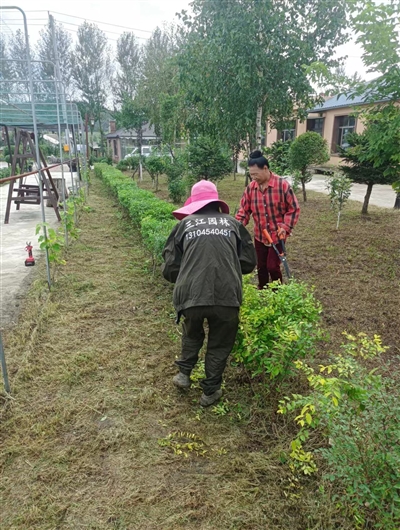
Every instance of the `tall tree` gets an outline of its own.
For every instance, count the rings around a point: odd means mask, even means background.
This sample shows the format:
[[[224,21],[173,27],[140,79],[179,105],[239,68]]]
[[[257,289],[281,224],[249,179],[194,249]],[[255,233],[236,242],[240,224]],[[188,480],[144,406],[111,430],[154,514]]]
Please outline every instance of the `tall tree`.
[[[340,166],[340,169],[354,182],[367,185],[367,188],[362,209],[362,214],[367,214],[369,202],[374,184],[392,184],[398,178],[399,162],[397,165],[397,173],[394,171],[387,171],[387,163],[385,158],[379,163],[375,158],[370,156],[371,148],[371,143],[368,128],[361,134],[353,133],[348,135],[346,139],[350,146],[345,149],[339,147],[339,152],[346,163]]]
[[[363,47],[362,60],[369,73],[380,74],[368,83],[368,89],[365,93],[365,83],[360,84],[359,91],[364,92],[366,101],[375,101],[379,98],[388,98],[395,100],[400,100],[400,35],[398,31],[400,23],[400,5],[398,1],[384,2],[378,2],[359,0],[355,2],[352,19],[352,23],[357,36],[357,42]]]
[[[138,99],[148,108],[150,122],[154,125],[157,136],[162,136],[163,120],[170,114],[172,98],[178,94],[180,89],[177,76],[177,67],[174,60],[178,47],[177,35],[173,28],[156,29],[143,49],[143,64],[142,77],[138,93]],[[181,109],[181,107],[175,105],[174,110]]]
[[[27,61],[25,36],[22,30],[19,29],[9,37],[9,56],[13,61],[10,67],[10,73],[14,81],[13,88],[13,99],[16,101],[28,101],[29,97],[27,93],[29,92],[29,85],[28,81],[29,77],[29,70]],[[36,66],[32,63],[32,73],[35,74]],[[35,58],[31,54],[31,59]]]
[[[240,135],[244,140],[247,135],[261,145],[261,124],[264,116],[273,122],[278,118],[291,118],[295,107],[303,111],[311,103],[310,96],[313,91],[303,66],[316,61],[323,61],[334,67],[333,52],[336,47],[346,41],[346,0],[294,0],[290,2],[277,2],[273,0],[244,0],[232,2],[222,2],[218,0],[194,0],[191,4],[193,15],[182,12],[181,16],[185,29],[186,44],[180,57],[181,78],[194,105],[205,110],[209,123],[226,137],[234,127],[240,130]]]
[[[0,34],[0,97],[8,101],[10,96],[9,96],[12,91],[12,82],[8,82],[13,78],[12,69],[12,65],[10,61],[9,46],[5,36]]]
[[[109,95],[112,76],[112,70],[110,52],[106,35],[97,25],[89,23],[85,21],[78,29],[78,41],[74,50],[72,75],[80,94],[83,104],[81,108],[92,116],[99,127],[101,139],[101,147],[103,153],[104,151],[104,133],[102,125],[102,117]],[[92,135],[94,128],[89,120]]]
[[[363,48],[362,59],[369,72],[380,74],[366,84],[360,82],[357,93],[364,95],[365,102],[375,102],[381,100],[388,100],[389,104],[372,105],[360,115],[367,125],[366,134],[368,138],[368,150],[364,149],[361,154],[363,162],[371,164],[376,169],[382,168],[386,178],[397,175],[393,186],[397,194],[394,208],[400,208],[400,179],[399,175],[400,157],[400,137],[399,133],[400,115],[396,102],[400,99],[400,36],[398,30],[400,22],[400,5],[398,1],[386,2],[356,1],[352,21],[354,29],[358,36],[357,41]]]
[[[118,106],[122,105],[123,101],[127,98],[133,99],[137,88],[140,77],[141,61],[141,51],[134,34],[130,32],[124,32],[119,38],[117,42],[117,53],[116,57],[118,65],[118,69],[114,83],[114,103]]]
[[[123,102],[121,110],[117,114],[117,123],[128,130],[134,130],[136,133],[140,159],[141,159],[143,136],[143,127],[149,120],[149,113],[147,108],[141,105],[138,99],[133,100],[127,97]],[[139,179],[142,180],[142,165],[140,161],[139,170]]]
[[[66,94],[67,98],[71,98],[73,93],[72,64],[72,38],[62,24],[54,22],[55,39],[56,39],[58,53],[62,84]],[[40,36],[36,48],[37,56],[38,60],[56,62],[50,21],[44,29],[40,31]],[[55,80],[55,75],[53,65],[46,63],[39,63],[38,67],[40,79]],[[53,84],[43,83],[43,90],[54,92],[54,88]]]

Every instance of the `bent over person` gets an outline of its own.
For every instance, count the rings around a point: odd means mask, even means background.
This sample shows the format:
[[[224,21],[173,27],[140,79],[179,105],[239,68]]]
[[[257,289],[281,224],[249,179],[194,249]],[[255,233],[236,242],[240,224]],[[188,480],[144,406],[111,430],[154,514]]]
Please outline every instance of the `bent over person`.
[[[176,362],[180,370],[173,380],[174,385],[183,388],[190,388],[190,375],[198,360],[198,355],[205,339],[204,320],[208,322],[209,333],[205,361],[205,378],[201,383],[203,391],[200,401],[201,406],[210,406],[222,396],[221,388],[223,372],[234,344],[239,322],[239,310],[242,300],[242,274],[251,273],[256,266],[256,256],[249,232],[235,219],[229,215],[229,206],[219,199],[217,189],[213,183],[203,180],[193,186],[190,197],[183,207],[172,213],[180,222],[173,228],[163,251],[164,264],[162,269],[164,277],[175,285],[173,299],[177,314],[177,321],[184,316],[181,357]]]
[[[298,220],[300,212],[298,201],[289,183],[284,179],[270,171],[268,160],[258,150],[251,153],[248,163],[250,176],[252,181],[247,187],[242,197],[239,210],[235,217],[246,227],[252,215],[254,222],[255,247],[257,255],[258,288],[262,289],[271,281],[278,280],[282,282],[281,263],[278,256],[263,234],[264,228],[268,231],[279,251],[282,252],[281,239],[285,240],[291,233]]]

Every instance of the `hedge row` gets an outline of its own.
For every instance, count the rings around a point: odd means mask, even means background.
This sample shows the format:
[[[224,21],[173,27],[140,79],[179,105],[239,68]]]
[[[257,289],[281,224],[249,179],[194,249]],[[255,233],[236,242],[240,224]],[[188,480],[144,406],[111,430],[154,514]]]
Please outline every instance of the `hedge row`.
[[[173,218],[172,213],[175,208],[173,205],[166,202],[155,197],[153,193],[140,189],[132,179],[113,167],[103,163],[99,163],[94,166],[95,175],[101,179],[112,191],[117,197],[121,205],[125,207],[134,224],[140,231],[145,247],[152,253],[153,263],[161,261],[161,254],[168,236],[177,221]]]

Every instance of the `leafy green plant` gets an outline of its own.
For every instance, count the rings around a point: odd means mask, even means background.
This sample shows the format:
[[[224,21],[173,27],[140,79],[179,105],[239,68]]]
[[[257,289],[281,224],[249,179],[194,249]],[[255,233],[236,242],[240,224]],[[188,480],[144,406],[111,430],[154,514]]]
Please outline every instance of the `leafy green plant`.
[[[198,436],[193,433],[183,432],[173,432],[166,437],[158,440],[158,444],[162,447],[167,447],[171,449],[175,455],[183,456],[187,458],[191,453],[197,456],[203,456],[207,453],[207,449],[205,448],[205,444]]]
[[[186,194],[186,189],[187,183],[184,177],[187,172],[187,159],[185,153],[179,153],[172,159],[166,157],[165,164],[165,174],[167,175],[169,196],[174,203],[181,203]]]
[[[158,191],[159,176],[164,173],[165,169],[165,157],[155,155],[151,155],[144,159],[144,165],[152,180],[153,186],[155,189],[155,191]]]
[[[11,174],[11,169],[7,167],[8,168],[4,168],[0,169],[0,180],[9,177]]]
[[[232,161],[229,153],[221,143],[216,140],[209,137],[201,136],[193,141],[188,147],[188,162],[189,170],[195,181],[198,181],[202,179],[216,181],[223,179],[228,174],[233,170]]]
[[[288,174],[290,170],[289,159],[289,152],[290,146],[292,142],[291,140],[284,141],[278,140],[263,150],[264,154],[267,158],[269,162],[270,168],[273,172],[279,175],[283,176]]]
[[[374,184],[391,184],[398,179],[398,173],[386,172],[391,161],[385,160],[381,161],[373,154],[371,146],[370,132],[367,128],[362,134],[354,133],[346,135],[346,140],[350,146],[345,149],[338,147],[339,153],[343,158],[346,163],[339,167],[345,174],[349,178],[354,182],[368,185],[362,208],[362,214],[367,214],[369,202]]]
[[[129,169],[133,170],[132,177],[133,179],[138,170],[140,165],[141,159],[140,155],[133,155],[135,156],[131,156],[126,159],[125,160]]]
[[[212,407],[212,411],[215,415],[220,416],[224,416],[228,414],[230,412],[229,401],[225,400]]]
[[[301,174],[300,180],[301,180],[304,202],[307,200],[305,184],[311,180],[312,176],[310,171],[310,167],[317,164],[322,164],[328,161],[330,157],[329,154],[327,142],[322,136],[315,132],[309,131],[297,137],[290,145],[288,156],[288,161],[292,170],[299,170]]]
[[[317,470],[315,458],[323,459],[328,468],[322,480],[337,486],[336,500],[349,508],[362,528],[368,520],[376,528],[396,530],[400,521],[400,406],[397,394],[393,392],[393,383],[376,373],[376,369],[368,370],[362,362],[380,355],[387,349],[377,334],[370,338],[363,332],[355,336],[344,333],[347,340],[341,347],[342,353],[334,356],[332,364],[320,365],[318,371],[303,361],[297,361],[296,366],[306,377],[311,391],[309,395],[292,395],[281,400],[278,413],[295,415],[294,420],[300,429],[291,444],[290,465],[293,470],[308,474]],[[314,429],[322,437],[318,447],[312,452],[304,449]]]
[[[128,161],[124,159],[122,160],[120,160],[117,165],[116,168],[121,171],[126,171],[128,169],[129,165]]]
[[[54,265],[53,272],[53,280],[57,269],[58,265],[65,265],[66,261],[63,257],[63,253],[65,245],[65,239],[60,230],[56,230],[48,225],[48,223],[41,223],[36,226],[36,230],[35,234],[38,235],[42,230],[42,234],[38,238],[39,246],[41,250],[47,251],[49,262]]]
[[[293,190],[296,195],[300,189],[302,176],[300,171],[298,170],[293,170],[292,175],[292,180],[291,185]]]
[[[161,223],[158,219],[148,216],[150,217],[144,217],[141,222],[141,233],[143,240],[143,242],[146,247],[151,253],[153,264],[153,273],[154,273],[156,265],[161,261],[163,248],[169,235],[176,223],[176,221],[172,219]]]
[[[337,213],[337,218],[336,231],[339,227],[341,213],[347,202],[350,196],[351,192],[352,185],[352,181],[341,172],[337,172],[332,176],[328,176],[326,180],[327,186],[328,191],[331,204],[331,208]]]
[[[244,282],[244,298],[241,310],[240,324],[236,342],[233,352],[234,360],[241,363],[255,376],[262,374],[267,376],[271,379],[286,377],[293,372],[295,360],[313,356],[316,343],[321,334],[319,325],[321,309],[319,302],[315,298],[312,291],[305,284],[293,281],[284,285],[275,283],[268,289],[259,290],[246,278]]]

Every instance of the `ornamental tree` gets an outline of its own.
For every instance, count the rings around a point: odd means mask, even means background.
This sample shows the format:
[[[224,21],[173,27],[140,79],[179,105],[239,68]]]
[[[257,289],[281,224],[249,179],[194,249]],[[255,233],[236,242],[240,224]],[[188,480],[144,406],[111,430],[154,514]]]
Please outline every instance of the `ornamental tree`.
[[[331,208],[337,213],[337,219],[336,230],[338,230],[340,221],[341,212],[345,206],[350,196],[351,192],[352,185],[352,181],[341,172],[338,172],[333,175],[327,178],[327,188],[331,204]]]
[[[315,132],[309,131],[295,138],[290,147],[288,158],[291,169],[300,171],[300,178],[302,189],[304,202],[307,200],[305,184],[311,180],[312,176],[310,169],[311,166],[328,162],[330,157],[327,142],[322,136]]]
[[[199,137],[188,146],[188,164],[190,173],[196,182],[202,179],[213,181],[222,180],[232,169],[232,163],[229,152],[216,140],[209,137]]]
[[[347,0],[293,0],[289,2],[279,2],[272,0],[249,0],[233,1],[209,0],[194,0],[191,4],[192,14],[181,12],[184,44],[178,57],[180,79],[186,94],[187,105],[199,119],[192,120],[192,128],[200,127],[204,131],[190,130],[193,134],[215,132],[232,146],[238,138],[244,142],[248,138],[253,145],[261,146],[261,127],[264,119],[276,120],[291,117],[297,112],[301,114],[313,104],[310,94],[314,92],[304,66],[317,61],[325,62],[330,67],[338,63],[333,58],[335,48],[349,39],[346,33],[348,5]]]
[[[361,134],[355,133],[349,134],[346,139],[350,146],[345,149],[339,147],[339,153],[347,164],[341,164],[340,169],[354,182],[367,185],[367,189],[362,209],[362,214],[367,214],[369,202],[374,184],[393,184],[398,178],[398,173],[387,172],[387,165],[384,159],[380,164],[370,156],[371,148],[370,139],[367,129]]]

